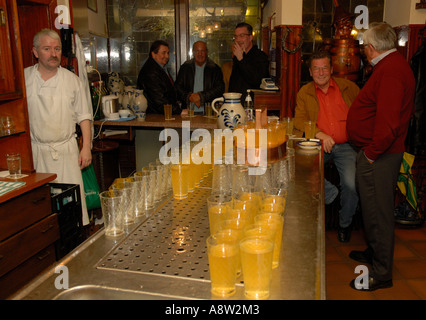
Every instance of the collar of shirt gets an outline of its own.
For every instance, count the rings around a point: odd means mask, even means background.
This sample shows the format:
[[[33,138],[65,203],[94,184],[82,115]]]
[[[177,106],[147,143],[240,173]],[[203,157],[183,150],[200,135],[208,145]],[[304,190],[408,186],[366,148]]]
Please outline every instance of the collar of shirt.
[[[161,68],[162,68],[167,75],[170,76],[169,71],[168,73],[167,65],[164,65],[164,66],[159,63],[154,59],[153,59],[160,67]]]
[[[327,93],[325,93],[316,85],[316,94],[319,105],[317,124],[318,128],[325,133],[330,136],[339,144],[347,142],[346,123],[347,114],[349,109],[344,100],[340,91],[340,89],[335,81],[331,77]]]
[[[377,65],[380,61],[390,54],[398,50],[394,48],[394,49],[389,50],[381,54],[375,58],[371,60],[371,65],[373,66]]]
[[[36,73],[36,78],[40,85],[40,87],[49,87],[56,88],[58,84],[58,79],[57,81],[58,73],[58,72],[52,77],[45,81],[42,77],[41,74],[38,69],[39,69],[39,64],[34,65],[37,72]],[[58,70],[62,67],[60,66],[59,65]]]
[[[328,90],[330,88],[335,88],[337,84],[336,83],[333,78],[330,78]],[[321,93],[325,94],[327,93],[324,93],[322,89],[314,82],[314,84],[317,91],[318,89]]]
[[[199,65],[195,63],[195,67],[199,69],[204,69],[206,65],[206,61],[202,66],[199,66]]]

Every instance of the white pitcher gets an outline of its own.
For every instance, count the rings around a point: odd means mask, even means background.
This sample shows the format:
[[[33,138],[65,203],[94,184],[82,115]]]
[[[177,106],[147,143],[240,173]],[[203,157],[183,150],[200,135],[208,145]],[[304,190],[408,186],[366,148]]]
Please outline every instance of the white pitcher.
[[[246,120],[246,115],[243,107],[241,104],[241,93],[224,93],[224,97],[216,98],[212,103],[212,109],[216,112],[217,116],[217,122],[220,129],[229,129],[234,130],[237,126],[241,124],[245,124]],[[219,111],[216,110],[215,105],[216,101],[225,101]]]
[[[132,109],[134,112],[141,111],[146,112],[147,107],[148,105],[147,100],[143,93],[143,90],[139,89],[135,89],[137,90],[134,90],[134,95],[133,100]]]

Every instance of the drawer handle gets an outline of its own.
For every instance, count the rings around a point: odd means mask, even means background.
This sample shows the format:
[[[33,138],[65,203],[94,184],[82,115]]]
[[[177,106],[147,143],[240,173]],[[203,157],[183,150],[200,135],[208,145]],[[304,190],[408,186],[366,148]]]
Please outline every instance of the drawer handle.
[[[43,234],[47,232],[55,226],[51,224],[49,225],[47,225],[49,226],[45,229],[40,232],[43,233]]]
[[[47,198],[44,196],[41,197],[41,198],[33,200],[32,203],[34,204],[38,204],[38,203],[43,201]]]
[[[42,260],[46,258],[50,255],[50,251],[45,251],[43,254],[38,256],[37,258],[40,260]]]

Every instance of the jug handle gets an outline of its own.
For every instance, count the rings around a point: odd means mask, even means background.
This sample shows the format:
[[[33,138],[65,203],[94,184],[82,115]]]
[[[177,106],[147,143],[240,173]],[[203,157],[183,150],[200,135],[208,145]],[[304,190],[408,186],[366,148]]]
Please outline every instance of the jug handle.
[[[217,98],[213,100],[211,106],[212,104],[212,109],[218,114],[220,113],[216,110],[215,106],[215,103],[218,101],[222,101],[223,103],[224,99],[223,97],[218,97],[220,98]]]

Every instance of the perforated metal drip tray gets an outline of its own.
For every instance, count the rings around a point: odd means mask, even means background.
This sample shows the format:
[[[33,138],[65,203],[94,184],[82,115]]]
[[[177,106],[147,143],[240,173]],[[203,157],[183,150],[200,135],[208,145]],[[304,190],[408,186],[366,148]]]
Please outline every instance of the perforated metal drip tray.
[[[171,198],[150,217],[132,232],[97,264],[97,269],[106,269],[140,273],[147,273],[178,277],[182,277],[200,280],[210,280],[207,252],[206,240],[210,233],[206,198],[211,193],[211,189],[202,187],[189,194],[188,198],[180,201]]]

